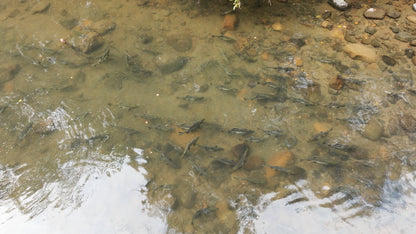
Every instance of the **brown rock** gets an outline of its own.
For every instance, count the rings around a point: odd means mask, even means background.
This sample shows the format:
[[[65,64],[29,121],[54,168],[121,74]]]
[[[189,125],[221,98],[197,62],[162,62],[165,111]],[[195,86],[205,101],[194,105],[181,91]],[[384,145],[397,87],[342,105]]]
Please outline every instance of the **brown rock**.
[[[248,145],[245,143],[241,143],[243,144],[238,144],[233,147],[232,147],[231,151],[233,154],[235,158],[239,159],[242,154],[248,149]]]
[[[243,167],[244,169],[248,170],[252,170],[257,169],[263,166],[264,162],[260,157],[256,156],[252,156],[248,157],[246,162]]]
[[[281,31],[282,29],[283,28],[281,23],[275,23],[272,25],[272,29],[276,31]]]
[[[329,87],[336,90],[341,90],[343,88],[344,84],[344,79],[340,76],[339,75],[331,79],[329,83]]]
[[[237,16],[234,14],[229,14],[225,15],[223,23],[222,28],[229,31],[235,30],[235,28],[237,25]]]
[[[328,123],[320,122],[315,122],[313,125],[314,132],[317,133],[326,132],[330,130],[331,128],[331,127]]]
[[[369,63],[373,63],[376,61],[377,57],[377,56],[376,52],[374,48],[369,47],[359,44],[349,44],[345,46],[344,45],[343,49],[350,57],[354,59],[358,59]]]
[[[406,18],[409,22],[414,23],[416,23],[416,15],[408,15]]]
[[[76,43],[75,47],[77,48],[84,53],[90,53],[94,51],[103,45],[104,41],[103,40],[99,35],[98,33],[94,32],[88,32]]]

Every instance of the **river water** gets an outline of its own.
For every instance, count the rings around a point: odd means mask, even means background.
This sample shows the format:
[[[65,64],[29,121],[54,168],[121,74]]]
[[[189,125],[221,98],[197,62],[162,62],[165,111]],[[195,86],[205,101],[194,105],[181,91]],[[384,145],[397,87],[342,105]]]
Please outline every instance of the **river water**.
[[[414,25],[406,16],[414,14],[408,1],[364,1],[345,12],[335,10],[324,1],[278,1],[269,6],[266,1],[244,2],[238,14],[223,15],[233,7],[229,1],[139,0],[65,1],[49,0],[21,0],[0,3],[0,184],[0,230],[4,233],[310,233],[366,233],[370,232],[385,233],[411,232],[414,225],[416,200],[415,157],[416,125],[413,50],[409,43],[395,39],[395,28],[412,36]],[[372,6],[402,14],[398,19],[387,17],[379,21],[363,18],[363,11]],[[352,59],[346,45],[364,45],[353,53],[367,52]],[[232,31],[224,21],[233,21],[234,16],[237,20]],[[377,29],[376,33],[368,33],[368,27]]]

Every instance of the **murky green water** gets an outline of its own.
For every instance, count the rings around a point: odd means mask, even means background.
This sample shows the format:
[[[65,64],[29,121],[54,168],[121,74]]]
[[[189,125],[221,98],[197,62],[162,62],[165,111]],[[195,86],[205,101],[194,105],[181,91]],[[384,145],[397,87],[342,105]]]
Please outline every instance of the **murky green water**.
[[[416,120],[414,108],[413,65],[404,52],[410,46],[395,39],[389,27],[394,25],[405,31],[412,31],[404,16],[413,12],[404,0],[391,5],[377,1],[378,6],[402,12],[402,18],[373,21],[362,18],[363,8],[343,13],[333,9],[323,1],[301,1],[277,2],[270,6],[247,2],[238,14],[238,25],[234,31],[224,31],[222,13],[232,8],[227,1],[27,1],[0,2],[0,143],[0,226],[7,233],[229,233],[257,233],[380,232],[410,231],[415,217],[415,189],[414,168]],[[372,63],[351,59],[343,50],[347,44],[344,35],[354,32],[355,38],[367,37],[363,30],[369,25],[377,28],[381,46],[367,46],[378,55]],[[332,10],[333,30],[321,28],[324,10]],[[397,64],[391,67],[382,61],[382,54],[394,58]]]

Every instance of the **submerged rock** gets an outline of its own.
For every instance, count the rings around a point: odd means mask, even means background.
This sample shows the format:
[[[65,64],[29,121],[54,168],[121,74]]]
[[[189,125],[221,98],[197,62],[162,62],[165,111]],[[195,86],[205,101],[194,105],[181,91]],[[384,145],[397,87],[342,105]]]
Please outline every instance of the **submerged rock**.
[[[10,64],[12,65],[8,65],[0,67],[0,84],[4,83],[13,79],[17,74],[20,70],[20,65],[18,64]]]
[[[189,59],[188,57],[184,57],[180,56],[179,57],[175,56],[166,56],[160,55],[162,56],[157,56],[155,60],[156,65],[162,73],[167,74],[177,71],[178,71],[184,67],[188,61]]]
[[[414,37],[410,34],[406,32],[398,32],[395,36],[394,38],[400,41],[404,42],[408,42],[412,40],[413,38]]]
[[[377,57],[377,55],[375,49],[359,44],[348,44],[343,48],[344,52],[348,54],[351,58],[356,59],[358,59],[369,63],[373,63],[376,61]]]
[[[332,6],[334,8],[341,11],[344,11],[350,8],[352,6],[349,3],[344,0],[328,0],[328,4]]]
[[[169,45],[177,51],[180,52],[184,52],[190,50],[192,47],[192,39],[190,35],[185,33],[172,33],[167,35],[167,44]]]
[[[238,24],[237,17],[235,14],[228,14],[224,16],[224,20],[222,26],[222,28],[229,31],[233,31],[237,25]]]
[[[390,66],[394,66],[396,63],[396,61],[391,57],[384,55],[382,57],[383,62],[388,65]]]
[[[368,19],[377,19],[379,20],[384,18],[386,14],[386,11],[384,9],[378,8],[368,8],[364,13],[364,17]]]
[[[84,53],[88,54],[96,50],[102,46],[104,42],[102,38],[100,37],[98,33],[94,32],[89,32],[85,34],[84,34],[75,45],[75,47]]]
[[[383,134],[383,127],[377,120],[373,119],[371,119],[367,124],[365,127],[363,132],[362,133],[363,136],[368,139],[375,141],[379,139]]]
[[[416,132],[416,120],[412,115],[408,114],[404,114],[400,119],[400,126],[407,132]]]
[[[50,2],[48,1],[39,1],[41,2],[37,2],[33,7],[32,10],[32,14],[35,14],[42,13],[49,9],[50,5]]]

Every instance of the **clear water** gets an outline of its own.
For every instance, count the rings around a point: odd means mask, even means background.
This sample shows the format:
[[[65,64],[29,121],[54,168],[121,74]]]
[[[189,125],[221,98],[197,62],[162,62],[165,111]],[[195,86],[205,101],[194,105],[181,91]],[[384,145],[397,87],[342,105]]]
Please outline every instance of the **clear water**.
[[[221,1],[27,1],[0,2],[0,54],[0,226],[7,233],[213,233],[291,233],[410,232],[413,225],[415,200],[414,145],[416,127],[414,118],[413,63],[403,55],[408,44],[396,41],[388,26],[397,24],[405,30],[405,15],[413,13],[399,0],[390,6],[379,0],[379,5],[392,10],[402,9],[402,18],[371,22],[362,17],[363,9],[351,9],[351,17],[334,10],[323,1],[309,1],[266,4],[246,3],[237,16],[239,23],[235,31],[224,31],[222,13],[232,8],[230,3]],[[350,58],[343,50],[345,33],[353,31],[360,36],[369,24],[376,24],[383,45],[376,49],[377,61],[371,64]],[[331,31],[320,27],[324,10],[331,10],[334,27]],[[340,90],[331,89],[328,83],[340,74],[346,85]],[[397,60],[396,66],[386,66],[380,55],[389,55]],[[275,31],[275,22],[281,23],[282,30]]]

